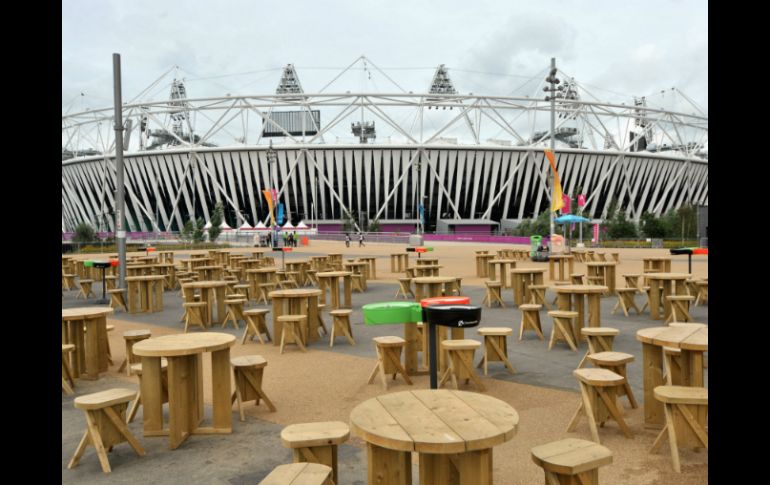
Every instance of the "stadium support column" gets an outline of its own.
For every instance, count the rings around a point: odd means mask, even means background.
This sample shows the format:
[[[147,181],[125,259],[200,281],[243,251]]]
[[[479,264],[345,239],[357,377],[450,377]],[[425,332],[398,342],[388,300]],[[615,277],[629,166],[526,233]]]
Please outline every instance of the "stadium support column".
[[[552,241],[552,237],[554,233],[555,226],[554,221],[554,211],[552,210],[554,202],[555,191],[554,176],[554,170],[549,170],[550,174],[549,178],[551,195],[551,207],[549,207],[550,232],[549,235],[549,250],[553,251]],[[550,98],[551,104],[550,127],[550,148],[552,153],[554,153],[554,161],[555,159],[555,94],[553,91]],[[555,58],[551,58],[551,77],[555,77],[556,67]],[[554,87],[552,83],[552,88]]]
[[[115,133],[116,167],[117,178],[116,185],[116,218],[115,222],[116,238],[118,246],[119,264],[119,273],[118,288],[125,288],[126,266],[126,233],[124,224],[125,218],[124,183],[123,138],[122,107],[121,84],[120,54],[113,52],[114,97],[114,127]]]

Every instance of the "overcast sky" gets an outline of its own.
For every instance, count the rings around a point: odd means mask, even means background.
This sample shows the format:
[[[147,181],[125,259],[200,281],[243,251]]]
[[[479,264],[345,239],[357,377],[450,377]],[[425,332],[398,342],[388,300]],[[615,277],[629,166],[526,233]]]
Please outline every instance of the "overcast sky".
[[[178,75],[187,79],[188,97],[231,94],[262,94],[274,92],[283,64],[294,63],[305,91],[319,91],[336,73],[332,68],[343,69],[363,54],[408,91],[426,92],[436,66],[445,63],[458,91],[479,94],[510,94],[537,87],[527,78],[541,79],[554,56],[559,67],[602,99],[617,100],[619,95],[650,95],[676,87],[708,111],[708,6],[705,0],[654,0],[626,2],[607,0],[473,1],[362,1],[336,0],[289,2],[254,0],[203,1],[197,0],[62,0],[62,112],[112,106],[112,52],[122,54],[123,100],[130,100],[172,67],[179,66]],[[367,91],[398,92],[397,88],[370,66],[368,72],[359,67],[324,92]],[[154,91],[153,99],[168,99],[168,82]]]

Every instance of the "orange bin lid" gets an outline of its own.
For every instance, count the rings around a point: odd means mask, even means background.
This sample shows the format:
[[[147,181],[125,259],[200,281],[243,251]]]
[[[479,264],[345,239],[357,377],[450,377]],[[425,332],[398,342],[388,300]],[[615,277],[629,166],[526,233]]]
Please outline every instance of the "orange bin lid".
[[[437,297],[425,298],[421,300],[421,306],[425,307],[433,305],[466,305],[470,304],[470,298],[466,296],[443,296],[441,297]]]

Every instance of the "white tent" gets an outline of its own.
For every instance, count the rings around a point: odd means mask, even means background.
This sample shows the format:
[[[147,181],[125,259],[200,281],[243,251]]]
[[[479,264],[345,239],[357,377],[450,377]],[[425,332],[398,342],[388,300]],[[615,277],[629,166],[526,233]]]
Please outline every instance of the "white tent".
[[[247,221],[244,221],[243,225],[239,227],[239,230],[254,230],[255,228],[250,225],[249,225]]]
[[[308,229],[308,226],[303,222],[305,221],[301,221],[296,227],[298,229]]]
[[[232,229],[224,220],[219,226],[223,231],[232,230]]]
[[[259,230],[269,230],[269,228],[265,226],[265,224],[261,221],[259,221],[257,225],[254,228],[254,229]]]
[[[296,227],[292,225],[291,222],[287,222],[283,227],[282,225],[282,229],[286,230],[290,229],[294,229]]]
[[[212,225],[210,221],[206,223],[203,228],[205,230],[207,230],[212,227]]]

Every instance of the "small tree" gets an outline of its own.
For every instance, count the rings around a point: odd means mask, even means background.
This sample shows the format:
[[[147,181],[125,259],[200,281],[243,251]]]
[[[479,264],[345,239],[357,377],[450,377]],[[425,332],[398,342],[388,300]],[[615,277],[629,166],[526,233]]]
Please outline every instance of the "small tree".
[[[191,235],[192,237],[192,242],[196,244],[204,241],[205,237],[203,228],[205,224],[204,220],[200,217],[196,222],[196,223],[193,227]]]
[[[96,234],[92,226],[87,222],[80,222],[75,228],[73,238],[73,242],[79,243],[83,243],[92,242],[96,240]]]
[[[368,232],[379,232],[380,230],[379,221],[380,220],[376,219],[369,222],[367,229]]]
[[[644,212],[640,219],[640,228],[644,236],[651,238],[664,238],[666,235],[666,228],[662,220],[649,212]]]
[[[180,234],[180,239],[185,242],[192,242],[192,236],[194,229],[194,223],[192,220],[188,220],[185,224]]]
[[[614,218],[609,221],[608,230],[608,236],[612,239],[634,238],[638,237],[636,225],[631,221],[627,219],[624,211],[617,211]]]
[[[215,206],[213,213],[210,220],[212,226],[208,229],[209,241],[214,242],[218,238],[222,231],[221,226],[223,219],[223,214],[224,210],[222,202],[218,202]]]

